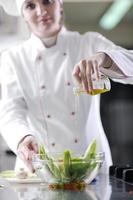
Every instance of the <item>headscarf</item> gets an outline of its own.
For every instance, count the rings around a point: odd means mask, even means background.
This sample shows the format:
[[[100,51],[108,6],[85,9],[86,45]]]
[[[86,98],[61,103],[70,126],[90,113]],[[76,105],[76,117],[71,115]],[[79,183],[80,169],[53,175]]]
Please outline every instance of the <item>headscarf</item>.
[[[25,0],[0,0],[0,4],[3,8],[7,14],[14,16],[21,16],[22,14],[22,7]],[[64,1],[62,0],[58,0],[62,3]]]

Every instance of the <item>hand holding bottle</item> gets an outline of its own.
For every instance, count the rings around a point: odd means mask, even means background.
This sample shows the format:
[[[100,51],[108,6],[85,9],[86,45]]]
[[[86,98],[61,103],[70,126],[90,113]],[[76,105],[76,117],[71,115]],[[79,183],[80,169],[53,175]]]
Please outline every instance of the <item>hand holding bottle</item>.
[[[79,85],[79,91],[88,93],[92,95],[99,93],[101,93],[110,90],[110,83],[108,78],[102,74],[101,73],[100,68],[107,64],[107,58],[109,56],[104,53],[98,53],[93,56],[87,59],[84,59],[80,61],[77,65],[75,65],[73,72],[73,76],[76,81]],[[107,88],[106,86],[107,84]],[[109,59],[111,58],[108,58]],[[103,90],[104,88],[104,91]]]

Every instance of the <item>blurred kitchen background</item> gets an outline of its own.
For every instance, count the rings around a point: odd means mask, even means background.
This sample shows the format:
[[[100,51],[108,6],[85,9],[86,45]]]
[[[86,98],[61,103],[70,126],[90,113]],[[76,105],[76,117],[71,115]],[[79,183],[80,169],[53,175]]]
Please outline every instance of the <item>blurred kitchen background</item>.
[[[133,49],[133,0],[64,0],[65,23],[67,27],[72,30],[76,30],[82,33],[89,31],[96,31],[101,33],[108,38],[117,44],[122,46],[128,49]],[[105,94],[101,94],[101,116],[103,125],[108,138],[112,153],[114,164],[124,165],[129,164],[133,165],[133,98],[133,86],[129,85],[124,85],[117,83],[112,82],[112,88],[110,92]],[[18,17],[12,17],[7,15],[0,6],[0,53],[5,50],[18,43],[24,40],[28,37],[29,33],[28,29],[23,20]],[[15,156],[10,150],[0,136],[0,170],[9,169],[13,169],[15,160]]]

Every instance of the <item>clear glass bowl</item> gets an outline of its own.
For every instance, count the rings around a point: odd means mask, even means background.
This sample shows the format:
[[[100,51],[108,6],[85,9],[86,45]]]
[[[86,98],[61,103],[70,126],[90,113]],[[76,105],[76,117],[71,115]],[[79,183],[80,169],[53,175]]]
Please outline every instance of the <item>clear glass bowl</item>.
[[[101,167],[104,160],[104,154],[105,153],[102,152],[98,153],[92,158],[88,160],[85,160],[82,156],[75,154],[77,155],[72,154],[71,158],[66,155],[65,158],[63,153],[51,153],[46,155],[49,155],[45,157],[44,155],[38,154],[34,155],[32,160],[37,176],[41,178],[45,182],[49,184],[56,184],[60,185],[74,183],[81,183],[88,184],[92,182],[96,177]]]

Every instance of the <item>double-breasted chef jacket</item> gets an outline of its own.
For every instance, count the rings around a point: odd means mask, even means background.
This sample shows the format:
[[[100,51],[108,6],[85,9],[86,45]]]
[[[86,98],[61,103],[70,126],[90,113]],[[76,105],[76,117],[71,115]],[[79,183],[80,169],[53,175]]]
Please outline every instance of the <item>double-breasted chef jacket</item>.
[[[89,143],[93,138],[97,138],[97,151],[101,151],[105,152],[104,172],[112,163],[109,145],[102,126],[99,109],[99,95],[93,96],[87,95],[81,95],[77,98],[73,93],[73,88],[75,85],[72,75],[73,68],[81,59],[89,57],[98,52],[104,52],[110,56],[126,76],[121,77],[118,73],[111,70],[103,70],[105,74],[117,81],[125,83],[133,83],[133,53],[113,44],[113,43],[98,33],[93,32],[89,32],[82,35],[76,32],[64,31],[64,30],[59,33],[56,45],[49,48],[46,48],[42,41],[32,33],[31,36],[28,40],[19,45],[12,48],[2,54],[1,66],[2,97],[0,111],[0,123],[1,133],[9,146],[16,154],[17,150],[17,145],[23,137],[29,134],[33,135],[37,138],[39,142],[43,143],[48,150],[52,152],[60,152],[66,149],[71,149],[72,152],[79,153],[84,153]]]

